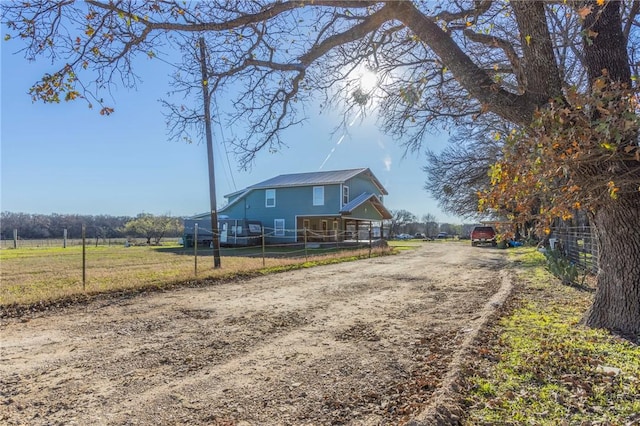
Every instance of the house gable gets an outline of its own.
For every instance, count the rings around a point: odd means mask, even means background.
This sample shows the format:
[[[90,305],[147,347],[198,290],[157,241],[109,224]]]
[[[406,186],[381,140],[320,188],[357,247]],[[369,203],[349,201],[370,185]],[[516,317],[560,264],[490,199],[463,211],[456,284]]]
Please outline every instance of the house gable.
[[[386,209],[380,200],[375,194],[367,193],[363,193],[342,208],[340,212],[343,215],[354,219],[380,221],[386,219],[390,219],[392,216],[390,212]]]

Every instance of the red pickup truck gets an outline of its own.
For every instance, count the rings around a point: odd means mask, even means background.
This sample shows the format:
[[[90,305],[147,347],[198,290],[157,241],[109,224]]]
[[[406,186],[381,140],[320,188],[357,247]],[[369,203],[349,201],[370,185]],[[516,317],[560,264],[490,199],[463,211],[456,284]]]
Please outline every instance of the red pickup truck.
[[[496,237],[496,233],[494,229],[490,226],[475,226],[470,235],[472,247],[481,244],[490,244],[493,246],[497,245]]]

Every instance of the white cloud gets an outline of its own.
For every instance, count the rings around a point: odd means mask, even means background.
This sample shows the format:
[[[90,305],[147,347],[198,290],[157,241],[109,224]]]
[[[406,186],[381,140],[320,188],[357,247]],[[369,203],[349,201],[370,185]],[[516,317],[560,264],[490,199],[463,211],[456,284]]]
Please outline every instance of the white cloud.
[[[391,170],[392,160],[390,156],[388,154],[384,159],[383,161],[385,166],[385,170],[388,171],[390,171]]]

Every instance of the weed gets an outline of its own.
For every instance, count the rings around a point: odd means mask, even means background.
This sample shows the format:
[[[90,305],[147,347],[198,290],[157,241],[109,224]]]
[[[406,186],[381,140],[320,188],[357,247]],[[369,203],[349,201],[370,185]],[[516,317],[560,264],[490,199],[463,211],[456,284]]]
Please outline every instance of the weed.
[[[558,250],[545,250],[545,256],[547,260],[547,267],[550,272],[561,280],[563,284],[568,285],[578,284],[579,271],[577,265]]]
[[[588,329],[580,325],[581,318],[591,302],[591,294],[569,287],[556,285],[556,281],[540,264],[536,266],[525,260],[539,257],[523,250],[514,255],[513,260],[521,260],[517,265],[521,286],[515,308],[494,327],[495,338],[487,351],[496,362],[487,364],[484,369],[468,379],[469,397],[469,414],[465,422],[469,425],[493,423],[504,424],[635,424],[640,418],[637,396],[640,392],[640,349],[636,345],[599,330]]]

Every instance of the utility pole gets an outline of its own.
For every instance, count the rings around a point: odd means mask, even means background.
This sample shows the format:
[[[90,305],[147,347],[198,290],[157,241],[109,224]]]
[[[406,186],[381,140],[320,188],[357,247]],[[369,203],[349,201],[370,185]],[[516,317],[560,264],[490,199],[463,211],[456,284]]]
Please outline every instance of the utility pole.
[[[216,202],[215,179],[213,152],[213,145],[211,127],[210,102],[210,94],[208,86],[208,78],[206,62],[206,49],[204,37],[200,37],[199,41],[200,55],[200,60],[202,79],[202,86],[204,102],[204,109],[205,129],[207,148],[209,179],[210,200],[212,235],[214,266],[214,270],[221,267],[219,238],[217,214]]]

